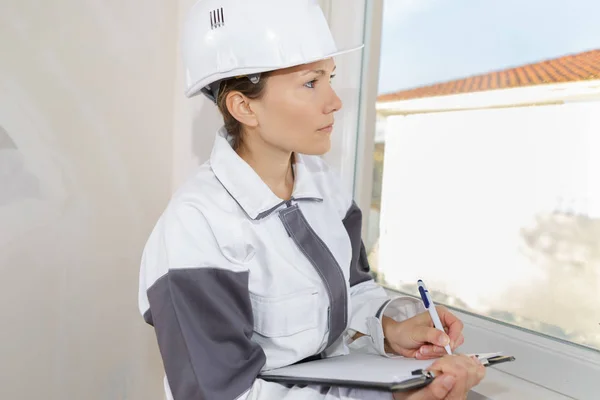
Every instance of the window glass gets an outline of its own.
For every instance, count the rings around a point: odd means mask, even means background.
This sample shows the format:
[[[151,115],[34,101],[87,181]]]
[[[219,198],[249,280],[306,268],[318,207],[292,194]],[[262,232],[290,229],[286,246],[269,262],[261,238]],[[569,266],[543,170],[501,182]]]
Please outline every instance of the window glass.
[[[366,244],[371,265],[380,283],[416,295],[416,279],[423,279],[438,302],[584,346],[600,349],[600,132],[600,28],[596,16],[600,14],[600,3],[593,0],[476,1],[472,0],[385,0],[376,124],[372,198]]]

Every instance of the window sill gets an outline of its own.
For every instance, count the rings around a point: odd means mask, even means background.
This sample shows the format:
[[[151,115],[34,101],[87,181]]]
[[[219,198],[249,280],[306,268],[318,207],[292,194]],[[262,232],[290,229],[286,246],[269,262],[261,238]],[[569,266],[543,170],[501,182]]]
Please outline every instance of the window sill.
[[[567,400],[572,398],[557,393],[540,386],[501,371],[493,367],[488,367],[486,373],[486,377],[479,385],[475,387],[469,395],[467,400],[485,400],[489,399],[498,400],[529,400],[533,399],[556,400]]]

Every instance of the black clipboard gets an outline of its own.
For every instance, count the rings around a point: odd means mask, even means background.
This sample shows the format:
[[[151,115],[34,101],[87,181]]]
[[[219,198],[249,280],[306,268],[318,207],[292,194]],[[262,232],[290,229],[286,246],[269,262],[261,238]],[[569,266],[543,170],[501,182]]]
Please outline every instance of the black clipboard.
[[[275,382],[287,385],[319,385],[358,388],[392,392],[410,391],[422,388],[431,383],[436,378],[433,374],[424,370],[435,361],[428,361],[400,358],[387,358],[380,355],[362,353],[352,354],[304,362],[268,371],[264,371],[257,377],[266,381]],[[496,355],[488,358],[480,358],[485,367],[516,360],[513,356]],[[394,374],[394,363],[398,363],[400,374]],[[374,367],[379,370],[370,372]],[[369,372],[373,373],[369,377]]]
[[[318,385],[343,387],[367,389],[392,392],[416,390],[424,387],[433,381],[434,377],[429,374],[423,374],[411,377],[401,381],[381,382],[354,380],[299,377],[295,377],[276,375],[259,375],[260,378],[266,381],[274,382],[289,385]]]

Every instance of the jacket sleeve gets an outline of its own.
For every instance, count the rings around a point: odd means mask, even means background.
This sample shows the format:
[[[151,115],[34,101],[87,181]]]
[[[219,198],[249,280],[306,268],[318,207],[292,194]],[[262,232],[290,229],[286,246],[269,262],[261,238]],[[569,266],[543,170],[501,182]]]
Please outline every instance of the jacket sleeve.
[[[256,378],[266,361],[264,350],[251,339],[253,332],[253,315],[248,286],[249,271],[245,266],[222,254],[217,242],[201,212],[192,206],[185,205],[165,213],[150,236],[142,257],[139,300],[140,310],[146,322],[154,328],[166,375],[165,386],[168,398],[176,400],[264,400],[268,399],[303,400],[345,399],[354,398],[351,390],[338,388],[300,387],[288,387]],[[389,399],[392,397],[379,395],[376,399]]]
[[[265,355],[261,347],[251,340],[253,329],[253,316],[248,289],[249,272],[244,265],[232,262],[222,255],[207,223],[198,209],[188,205],[179,205],[176,210],[168,209],[159,221],[149,239],[143,254],[140,282],[140,308],[147,323],[153,325],[166,374],[166,379],[174,400],[203,399],[235,399],[252,388],[255,379],[265,362]]]
[[[410,318],[426,310],[418,299],[407,296],[399,296],[391,298],[381,286],[375,282],[370,273],[370,269],[364,244],[361,238],[362,218],[362,211],[353,201],[343,221],[350,239],[352,248],[352,256],[350,268],[350,291],[352,307],[349,328],[349,333],[352,337],[356,331],[367,336],[371,346],[382,355],[386,355],[384,347],[384,337],[381,320],[384,315],[399,321]]]

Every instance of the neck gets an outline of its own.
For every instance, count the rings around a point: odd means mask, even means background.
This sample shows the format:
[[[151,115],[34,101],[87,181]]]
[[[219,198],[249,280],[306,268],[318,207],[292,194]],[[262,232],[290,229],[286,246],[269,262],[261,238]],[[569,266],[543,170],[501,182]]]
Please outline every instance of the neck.
[[[275,147],[261,140],[259,135],[253,135],[255,140],[244,140],[236,150],[237,154],[247,163],[248,163],[267,185],[275,195],[284,200],[290,199],[292,195],[294,184],[294,177],[292,167],[293,157],[293,153]]]

